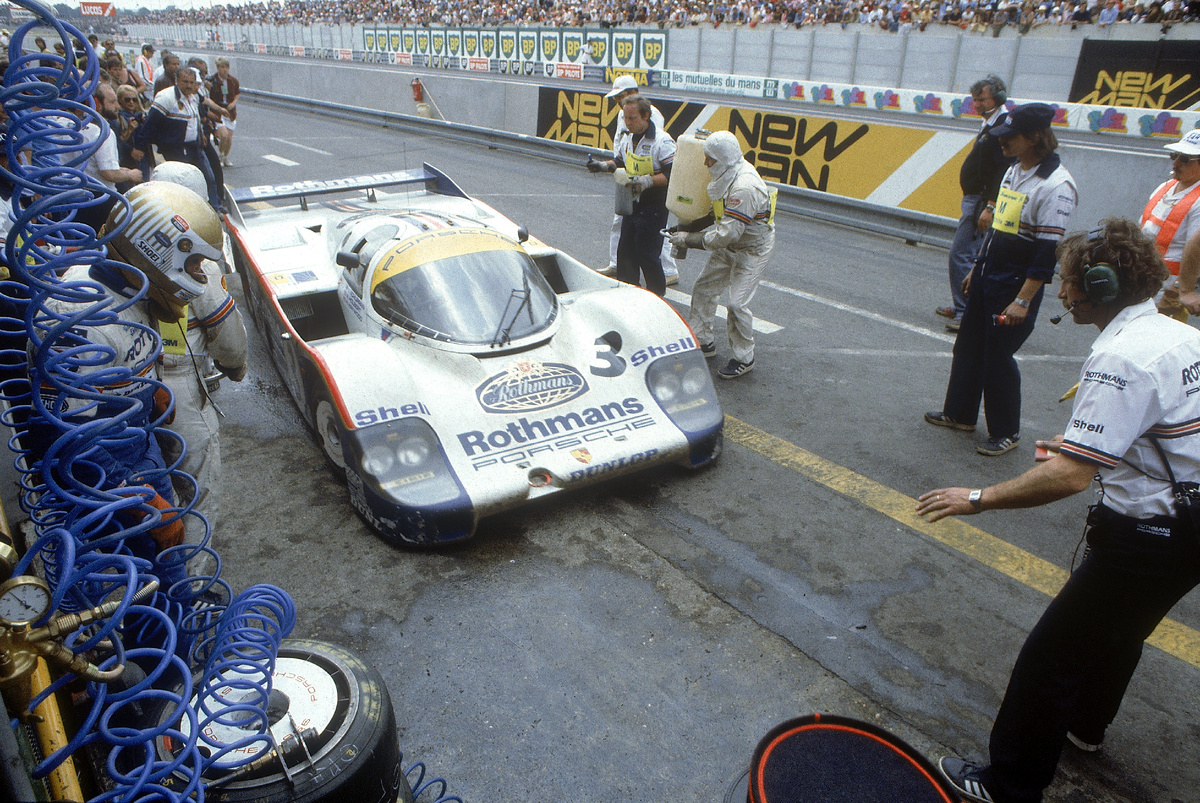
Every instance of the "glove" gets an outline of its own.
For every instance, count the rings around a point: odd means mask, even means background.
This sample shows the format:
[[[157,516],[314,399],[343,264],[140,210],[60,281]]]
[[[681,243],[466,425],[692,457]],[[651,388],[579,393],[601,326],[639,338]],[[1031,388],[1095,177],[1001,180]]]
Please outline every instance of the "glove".
[[[590,153],[586,165],[589,172],[594,174],[604,172],[615,172],[615,165],[611,165],[605,161],[596,161]]]
[[[148,531],[157,546],[159,552],[184,543],[185,529],[182,517],[175,513],[164,513],[162,524]],[[156,495],[148,504],[153,507],[163,511],[174,506],[160,495]]]
[[[653,175],[639,175],[637,176],[631,176],[630,179],[629,184],[634,187],[639,191],[644,191],[650,188],[653,184]]]
[[[672,232],[667,236],[672,246],[678,248],[684,248],[688,247],[687,242],[688,232]]]

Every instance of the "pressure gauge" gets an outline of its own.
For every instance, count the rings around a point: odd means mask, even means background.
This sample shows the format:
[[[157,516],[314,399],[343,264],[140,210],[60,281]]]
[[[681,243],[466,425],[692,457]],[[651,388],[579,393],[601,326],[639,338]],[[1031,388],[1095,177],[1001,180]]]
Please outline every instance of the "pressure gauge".
[[[11,578],[0,585],[0,625],[13,626],[21,626],[30,624],[42,618],[50,609],[52,595],[46,583],[38,577],[27,575]]]

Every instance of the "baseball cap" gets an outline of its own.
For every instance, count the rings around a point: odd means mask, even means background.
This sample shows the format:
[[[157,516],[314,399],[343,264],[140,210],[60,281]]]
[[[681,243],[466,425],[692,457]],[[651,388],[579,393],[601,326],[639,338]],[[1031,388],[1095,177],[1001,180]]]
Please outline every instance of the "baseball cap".
[[[992,128],[991,134],[998,137],[1005,137],[1049,128],[1054,118],[1055,111],[1050,105],[1043,103],[1030,103],[1013,108],[1001,123]]]
[[[604,97],[612,98],[623,92],[630,90],[637,90],[638,85],[634,77],[630,75],[622,75],[615,79],[612,86],[612,90]]]
[[[1178,142],[1165,145],[1164,149],[1170,151],[1187,155],[1195,156],[1200,155],[1200,127],[1189,132]]]

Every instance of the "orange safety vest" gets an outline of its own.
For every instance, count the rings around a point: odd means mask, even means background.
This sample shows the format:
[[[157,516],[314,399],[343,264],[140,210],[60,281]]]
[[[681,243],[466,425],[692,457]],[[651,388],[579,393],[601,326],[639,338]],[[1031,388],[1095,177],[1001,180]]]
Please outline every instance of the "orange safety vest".
[[[1151,197],[1143,213],[1141,222],[1143,226],[1150,220],[1160,227],[1155,240],[1156,248],[1164,257],[1180,226],[1193,205],[1200,199],[1200,181],[1174,205],[1164,220],[1154,216],[1153,211],[1161,199],[1179,183],[1174,179],[1169,179]],[[1172,275],[1178,276],[1180,269],[1180,261],[1163,259]]]

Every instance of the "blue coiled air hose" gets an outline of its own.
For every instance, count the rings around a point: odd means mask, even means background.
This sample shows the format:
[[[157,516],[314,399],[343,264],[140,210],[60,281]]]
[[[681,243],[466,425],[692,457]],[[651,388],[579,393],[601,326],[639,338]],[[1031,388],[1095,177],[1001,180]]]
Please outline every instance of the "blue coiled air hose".
[[[252,693],[240,702],[239,717],[256,716],[265,730],[265,708],[278,642],[290,631],[296,612],[285,592],[266,585],[246,590],[226,612],[220,601],[230,599],[229,585],[219,578],[220,561],[208,544],[209,525],[203,543],[175,546],[147,559],[130,546],[172,517],[201,516],[189,506],[160,510],[148,502],[174,480],[195,483],[174,465],[138,467],[121,483],[114,472],[128,472],[119,457],[172,434],[162,428],[168,412],[155,416],[144,399],[165,386],[153,377],[153,365],[114,367],[115,350],[80,338],[77,331],[121,324],[120,311],[144,298],[146,282],[119,305],[94,281],[63,282],[58,278],[68,267],[81,265],[100,272],[117,269],[104,248],[120,229],[101,237],[76,218],[79,210],[109,201],[128,205],[128,200],[86,175],[82,167],[108,135],[108,126],[88,103],[100,79],[97,55],[85,44],[83,68],[76,69],[72,37],[82,43],[83,34],[27,0],[13,0],[37,17],[14,32],[0,99],[9,117],[4,176],[14,187],[3,259],[10,275],[1,281],[0,336],[0,396],[8,405],[2,421],[15,429],[10,441],[21,476],[21,504],[33,524],[36,540],[15,570],[22,575],[38,563],[49,584],[56,617],[117,601],[113,614],[69,635],[64,644],[77,655],[105,647],[99,670],[135,664],[145,676],[120,690],[95,681],[87,685],[92,702],[71,742],[39,763],[35,773],[43,777],[83,745],[105,745],[110,788],[94,801],[201,797],[205,754],[228,753],[228,745],[197,745],[202,720],[193,707],[193,654],[207,655],[216,672],[236,655],[240,673],[258,678]],[[66,48],[66,58],[48,53],[24,54],[25,36],[35,27],[52,27]],[[212,553],[218,568],[211,577],[183,578],[184,565],[201,551]],[[76,677],[69,673],[38,695],[30,709]],[[155,580],[164,586],[143,604],[134,601]],[[102,134],[87,143],[81,132],[88,122],[98,125]],[[121,398],[103,390],[122,384],[140,392]],[[156,739],[169,736],[175,748],[169,754],[156,748]],[[215,693],[220,683],[205,674],[199,688]],[[157,333],[145,326],[139,333],[157,340]],[[213,704],[207,716],[225,716]]]

